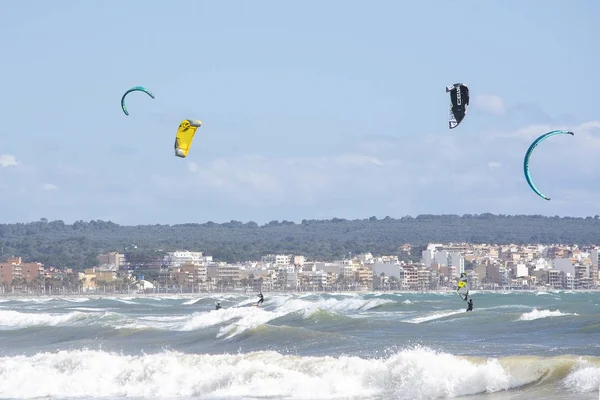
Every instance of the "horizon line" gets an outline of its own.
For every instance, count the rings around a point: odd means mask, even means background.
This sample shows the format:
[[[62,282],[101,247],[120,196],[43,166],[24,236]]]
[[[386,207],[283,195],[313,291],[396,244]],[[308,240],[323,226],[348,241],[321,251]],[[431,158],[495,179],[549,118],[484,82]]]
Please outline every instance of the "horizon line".
[[[381,217],[373,216],[362,218],[350,218],[336,217],[317,219],[310,219],[304,218],[298,221],[284,219],[280,220],[276,219],[260,224],[253,220],[242,221],[233,219],[221,222],[210,220],[203,222],[154,223],[126,224],[121,224],[112,220],[92,219],[87,221],[83,220],[76,220],[70,223],[60,219],[50,220],[43,217],[36,221],[20,222],[0,222],[0,225],[30,225],[38,223],[52,223],[61,222],[65,225],[74,225],[78,223],[88,224],[93,222],[100,223],[108,223],[123,227],[134,226],[174,226],[197,225],[205,225],[210,224],[221,225],[234,223],[244,225],[255,224],[259,227],[265,227],[276,224],[301,225],[304,223],[343,222],[370,222],[410,220],[445,217],[450,217],[464,219],[487,217],[502,218],[513,217],[533,217],[543,219],[596,220],[600,219],[599,215],[580,216],[531,214],[496,214],[488,212],[483,213],[465,214],[427,214],[407,215],[400,217],[393,217],[389,216]]]

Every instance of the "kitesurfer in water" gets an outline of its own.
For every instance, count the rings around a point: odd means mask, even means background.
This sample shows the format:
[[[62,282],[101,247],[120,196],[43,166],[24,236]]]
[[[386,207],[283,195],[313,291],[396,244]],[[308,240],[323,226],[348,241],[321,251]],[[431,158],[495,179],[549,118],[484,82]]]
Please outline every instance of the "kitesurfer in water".
[[[472,311],[473,309],[473,301],[474,300],[470,299],[468,301],[468,307],[466,311],[469,312],[467,311]]]
[[[217,310],[221,309],[220,302],[217,302],[216,306],[216,310]]]
[[[258,296],[259,296],[259,300],[257,304],[257,307],[262,303],[264,302],[264,298],[262,292],[260,292]]]

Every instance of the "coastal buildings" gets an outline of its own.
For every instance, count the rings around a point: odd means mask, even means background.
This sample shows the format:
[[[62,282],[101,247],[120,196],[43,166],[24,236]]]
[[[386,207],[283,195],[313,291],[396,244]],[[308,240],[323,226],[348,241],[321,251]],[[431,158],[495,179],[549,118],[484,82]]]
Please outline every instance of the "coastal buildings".
[[[179,250],[146,257],[135,254],[112,252],[98,255],[96,267],[74,272],[47,266],[34,262],[25,263],[18,257],[12,257],[0,264],[0,292],[72,292],[103,291],[128,292],[132,290],[144,290],[154,292],[266,291],[408,290],[414,291],[454,290],[458,276],[467,271],[472,289],[499,290],[547,289],[595,289],[599,287],[599,249],[595,246],[581,247],[570,245],[509,245],[454,243],[434,244],[421,247],[421,260],[417,260],[410,254],[417,254],[410,244],[401,245],[398,255],[374,255],[365,253],[331,262],[307,259],[304,255],[288,254],[265,254],[260,260],[231,264],[216,260],[200,251]]]

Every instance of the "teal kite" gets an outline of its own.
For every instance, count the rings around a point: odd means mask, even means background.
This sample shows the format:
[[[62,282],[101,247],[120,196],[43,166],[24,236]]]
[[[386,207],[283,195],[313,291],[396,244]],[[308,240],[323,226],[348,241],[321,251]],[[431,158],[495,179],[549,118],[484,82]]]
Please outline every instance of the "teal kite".
[[[147,88],[140,86],[135,86],[125,92],[122,97],[121,101],[121,105],[122,109],[125,114],[125,115],[129,115],[129,113],[125,105],[125,97],[130,93],[134,91],[140,91],[144,92],[149,95],[153,100],[155,97],[152,92],[150,92]]]
[[[568,134],[574,136],[574,133],[569,131],[563,130],[556,130],[544,134],[537,138],[530,146],[527,151],[525,155],[524,161],[524,165],[523,165],[525,177],[529,186],[535,193],[541,197],[546,200],[550,200],[550,198],[542,194],[536,187],[532,181],[531,176],[529,170],[529,159],[532,153],[536,146],[544,140],[552,136],[560,134]]]

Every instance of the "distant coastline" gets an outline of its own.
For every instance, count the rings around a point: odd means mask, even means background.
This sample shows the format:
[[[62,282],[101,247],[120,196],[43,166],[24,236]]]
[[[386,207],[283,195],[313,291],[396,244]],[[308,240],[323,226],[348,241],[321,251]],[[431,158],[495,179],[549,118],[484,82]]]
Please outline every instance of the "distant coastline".
[[[302,254],[310,260],[333,261],[347,256],[368,251],[376,255],[398,254],[398,245],[412,244],[414,253],[404,255],[408,259],[419,259],[426,243],[523,244],[553,244],[568,243],[582,246],[595,244],[600,230],[600,216],[578,217],[554,217],[538,215],[498,215],[484,213],[459,215],[423,215],[381,219],[374,217],[352,220],[337,218],[326,220],[303,220],[299,223],[288,221],[273,221],[260,226],[254,222],[233,221],[221,223],[214,222],[167,225],[147,225],[127,226],[105,221],[78,221],[72,224],[44,219],[26,224],[0,224],[0,256],[20,255],[26,261],[36,261],[48,266],[80,269],[95,266],[97,254],[120,250],[132,256],[134,252],[131,247],[135,245],[137,253],[146,256],[178,249],[201,251],[217,260],[230,263],[257,260],[276,249],[279,254]]]
[[[97,299],[106,298],[126,298],[130,297],[137,298],[151,297],[168,298],[216,298],[226,296],[243,296],[252,297],[256,296],[258,292],[249,292],[238,291],[236,292],[209,292],[193,293],[189,292],[177,293],[140,293],[136,292],[128,293],[97,293],[99,292],[87,293],[57,294],[45,294],[8,293],[0,295],[0,299],[12,298],[15,299],[21,298],[26,299],[79,298],[93,298]],[[306,295],[310,294],[321,295],[367,294],[374,295],[392,294],[397,295],[440,294],[453,294],[456,292],[452,289],[447,290],[411,291],[362,291],[358,290],[340,291],[264,291],[265,299],[277,295]],[[471,290],[470,294],[491,293],[509,294],[516,293],[567,293],[571,292],[576,293],[600,292],[600,289],[547,289],[542,288],[538,289],[500,290],[488,289]]]

